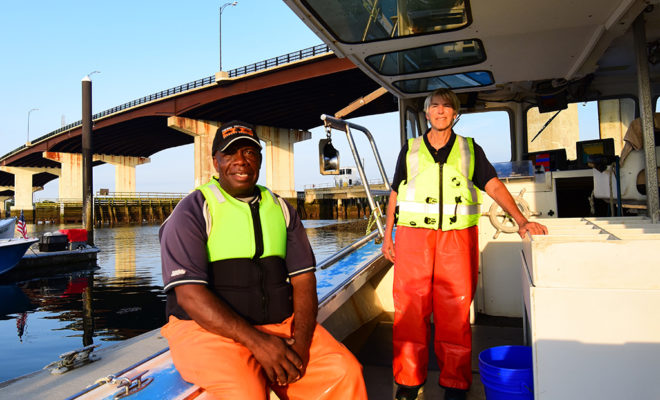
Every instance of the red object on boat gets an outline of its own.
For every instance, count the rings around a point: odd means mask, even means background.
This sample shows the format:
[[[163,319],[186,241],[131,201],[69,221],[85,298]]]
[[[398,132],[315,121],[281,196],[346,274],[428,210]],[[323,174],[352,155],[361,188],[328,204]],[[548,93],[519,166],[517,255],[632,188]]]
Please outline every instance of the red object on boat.
[[[60,229],[59,232],[66,234],[69,242],[86,242],[87,240],[87,233],[86,229]]]

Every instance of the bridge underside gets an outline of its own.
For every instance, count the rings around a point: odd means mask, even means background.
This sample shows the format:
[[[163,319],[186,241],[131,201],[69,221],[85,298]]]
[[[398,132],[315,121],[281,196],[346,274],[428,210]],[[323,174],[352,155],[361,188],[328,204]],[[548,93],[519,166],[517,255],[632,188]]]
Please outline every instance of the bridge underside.
[[[138,157],[149,157],[164,149],[193,143],[194,138],[187,134],[168,127],[167,117],[176,116],[208,121],[226,121],[238,119],[258,125],[287,129],[306,130],[319,126],[321,113],[333,114],[357,99],[379,88],[376,84],[348,60],[329,55],[309,61],[225,81],[196,90],[168,97],[114,114],[94,121],[94,153]],[[46,135],[34,141],[32,146],[3,158],[0,165],[16,167],[40,167],[59,168],[60,164],[42,157],[43,152],[82,153],[81,128],[77,127],[67,132],[52,136]],[[398,110],[396,99],[388,93],[355,111],[350,117],[372,115]],[[48,173],[39,173],[32,176],[32,185],[41,187],[59,176]],[[0,189],[14,186],[14,175],[0,170]],[[13,195],[12,189],[5,189],[0,195]]]

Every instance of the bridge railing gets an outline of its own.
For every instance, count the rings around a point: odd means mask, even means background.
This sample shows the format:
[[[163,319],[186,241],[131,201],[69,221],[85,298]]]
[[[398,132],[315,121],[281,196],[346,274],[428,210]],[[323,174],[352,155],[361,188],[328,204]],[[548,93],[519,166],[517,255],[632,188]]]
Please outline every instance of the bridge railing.
[[[294,52],[241,67],[228,71],[229,77],[233,78],[277,66],[327,53],[331,51],[326,44],[322,44]],[[195,89],[215,83],[215,75],[203,78],[149,95],[143,97],[97,113],[92,116],[92,121],[145,103],[146,103],[190,90]],[[34,140],[35,143],[82,125],[82,120],[78,120],[42,136]],[[22,150],[28,146],[22,145],[1,157],[0,160],[4,159]]]

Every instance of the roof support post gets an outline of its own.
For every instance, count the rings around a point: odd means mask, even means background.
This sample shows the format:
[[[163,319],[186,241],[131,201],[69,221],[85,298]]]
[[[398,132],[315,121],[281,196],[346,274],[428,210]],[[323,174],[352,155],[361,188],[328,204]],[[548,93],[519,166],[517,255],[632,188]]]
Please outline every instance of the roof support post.
[[[651,95],[649,70],[647,54],[644,13],[640,13],[633,24],[634,47],[637,64],[638,88],[638,95],[640,111],[640,115],[643,137],[645,160],[647,203],[647,208],[649,216],[654,224],[658,222],[660,209],[658,190],[657,159],[656,159]]]

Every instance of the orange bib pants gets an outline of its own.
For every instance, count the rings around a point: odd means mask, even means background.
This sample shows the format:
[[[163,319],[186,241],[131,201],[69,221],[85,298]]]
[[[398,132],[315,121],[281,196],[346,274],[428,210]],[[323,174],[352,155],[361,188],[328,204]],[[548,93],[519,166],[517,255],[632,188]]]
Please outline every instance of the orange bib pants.
[[[285,386],[270,385],[258,362],[244,346],[230,339],[209,332],[191,320],[180,320],[170,315],[169,321],[161,330],[162,335],[167,339],[174,364],[184,380],[198,385],[218,399],[245,399],[256,400],[267,399],[270,388],[282,399],[300,400],[327,399],[367,399],[361,366],[355,357],[341,344],[334,339],[324,328],[317,324],[314,332],[310,350],[310,359],[305,374],[300,380]],[[291,337],[293,317],[290,317],[281,323],[256,326],[257,329],[283,337]]]
[[[430,336],[430,316],[433,312],[435,326],[434,343],[435,353],[440,369],[439,384],[445,387],[468,389],[472,381],[471,364],[471,329],[469,321],[469,311],[476,287],[478,272],[478,226],[460,230],[446,231],[400,226],[396,230],[393,298],[395,311],[393,330],[393,370],[395,381],[399,384],[410,386],[420,385],[426,381],[428,362],[428,347]]]

